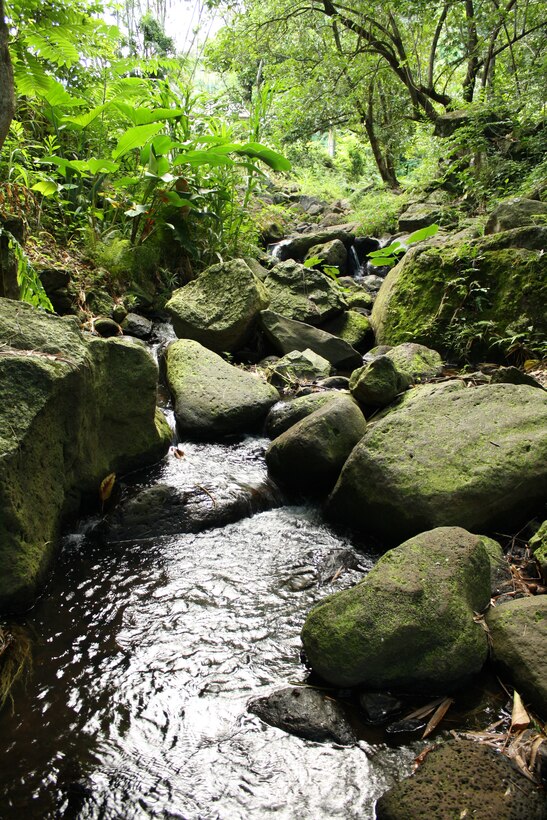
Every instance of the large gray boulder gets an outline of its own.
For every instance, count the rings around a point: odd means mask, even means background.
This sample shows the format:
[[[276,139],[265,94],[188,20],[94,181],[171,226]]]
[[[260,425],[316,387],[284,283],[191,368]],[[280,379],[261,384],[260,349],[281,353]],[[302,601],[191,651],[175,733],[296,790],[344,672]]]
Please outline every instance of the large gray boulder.
[[[547,718],[547,595],[537,595],[532,597],[519,598],[496,607],[490,610],[486,618],[492,642],[492,653],[494,659],[510,677],[514,685],[526,702],[530,703],[543,718]]]
[[[270,298],[269,309],[286,317],[310,324],[317,325],[342,312],[347,306],[342,292],[330,277],[318,270],[312,269],[292,260],[288,260],[278,264],[272,268],[264,282]]]
[[[398,222],[398,230],[402,232],[412,232],[429,226],[439,221],[442,217],[443,211],[438,205],[425,203],[412,203],[400,216]]]
[[[275,479],[294,490],[307,494],[312,492],[329,490],[334,484],[343,465],[352,449],[365,433],[366,421],[357,404],[346,394],[339,394],[336,398],[292,426],[273,441],[266,453],[266,460],[269,470]]]
[[[547,489],[547,393],[532,387],[506,384],[465,387],[458,381],[439,385],[426,385],[409,391],[396,409],[369,427],[366,434],[348,458],[328,505],[330,515],[348,525],[372,532],[392,542],[436,526],[455,525],[482,532],[519,525],[544,497]]]
[[[269,409],[279,398],[278,391],[255,374],[243,370],[228,363],[219,356],[193,340],[179,340],[168,347],[166,357],[167,380],[174,397],[177,426],[182,435],[207,438],[234,433],[246,432],[256,427],[265,417]]]
[[[249,339],[255,327],[258,313],[269,305],[269,296],[263,284],[241,258],[209,267],[195,280],[174,292],[165,306],[171,316],[176,334],[179,338],[192,339],[217,352],[233,352],[242,348]]]
[[[157,367],[142,344],[123,339],[103,339],[80,333],[77,322],[45,314],[26,304],[0,298],[0,496],[0,610],[21,610],[30,605],[52,561],[59,531],[65,516],[77,514],[82,497],[89,496],[99,501],[99,484],[110,472],[122,473],[157,461],[168,450],[171,432],[162,414],[156,411]]]
[[[349,386],[352,394],[362,405],[374,407],[383,407],[391,403],[399,393],[408,388],[410,380],[399,373],[393,361],[386,354],[375,358],[364,366],[353,372],[350,379]]]
[[[520,197],[514,197],[499,204],[490,215],[487,220],[484,230],[484,234],[491,234],[522,227],[531,224],[544,224],[547,219],[547,203]]]
[[[352,310],[348,310],[336,317],[321,325],[321,329],[344,340],[358,351],[365,350],[373,344],[374,337],[371,324],[369,318],[361,313]]]
[[[332,685],[434,693],[444,693],[480,671],[488,655],[487,633],[472,617],[487,606],[490,598],[490,560],[480,537],[456,527],[442,527],[418,535],[386,553],[364,579],[354,587],[328,597],[311,610],[302,629],[302,640],[307,658],[313,669]]]
[[[312,246],[306,255],[306,259],[311,259],[316,258],[320,260],[316,266],[330,266],[337,267],[340,274],[344,274],[346,271],[348,254],[345,244],[339,239],[335,239],[328,242]]]
[[[289,259],[293,259],[299,261],[303,261],[307,253],[313,246],[320,245],[336,240],[340,240],[346,248],[350,248],[355,239],[355,224],[345,224],[347,225],[326,226],[317,231],[292,236],[283,241],[281,245],[277,248],[277,257],[282,261]]]
[[[310,349],[302,351],[292,351],[279,359],[268,368],[268,381],[281,387],[289,386],[302,381],[310,382],[330,376],[332,366],[329,361]]]
[[[261,325],[268,340],[277,352],[283,355],[294,350],[302,351],[308,348],[329,361],[336,369],[344,371],[351,371],[362,364],[362,356],[353,347],[343,340],[311,325],[286,318],[272,311],[266,310],[260,314]]]
[[[442,358],[438,352],[422,345],[413,343],[404,343],[391,348],[386,354],[388,358],[392,360],[399,374],[407,379],[411,384],[436,377],[442,372]]]

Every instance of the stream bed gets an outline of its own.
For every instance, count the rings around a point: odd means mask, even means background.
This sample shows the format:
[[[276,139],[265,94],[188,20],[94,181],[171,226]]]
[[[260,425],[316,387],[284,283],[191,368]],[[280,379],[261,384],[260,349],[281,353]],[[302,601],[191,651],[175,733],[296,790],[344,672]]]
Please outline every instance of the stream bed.
[[[266,725],[245,710],[249,699],[306,677],[300,658],[299,630],[312,604],[329,593],[354,584],[374,561],[330,529],[314,506],[279,506],[223,527],[198,533],[105,544],[91,536],[89,521],[66,537],[50,583],[26,622],[34,635],[33,671],[24,690],[19,687],[12,712],[8,706],[0,715],[1,817],[182,818],[201,820],[251,818],[373,818],[375,800],[394,782],[411,770],[417,746],[398,748],[363,741],[351,748],[303,740]],[[241,483],[260,485],[266,478],[263,455],[267,440],[253,437],[229,444],[184,444],[184,458],[169,457],[145,476],[144,483],[160,482],[183,488],[201,486],[213,494],[218,487]]]

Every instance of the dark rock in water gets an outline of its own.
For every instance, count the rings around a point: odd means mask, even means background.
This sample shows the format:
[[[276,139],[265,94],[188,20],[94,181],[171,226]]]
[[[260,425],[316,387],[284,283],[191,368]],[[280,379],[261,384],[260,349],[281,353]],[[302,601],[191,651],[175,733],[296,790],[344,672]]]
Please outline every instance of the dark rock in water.
[[[317,386],[327,390],[349,390],[349,378],[342,376],[331,376],[326,378],[322,379],[317,382]]]
[[[319,231],[307,232],[300,236],[292,236],[283,241],[283,245],[277,249],[277,258],[281,261],[292,259],[302,261],[309,249],[315,245],[327,243],[338,239],[348,248],[351,246],[355,238],[354,225],[341,225],[339,226],[326,226]]]
[[[336,701],[317,690],[305,687],[290,687],[274,692],[268,696],[252,700],[248,707],[249,711],[261,718],[266,723],[303,738],[319,742],[328,741],[344,745],[353,745],[356,740],[342,707]]]
[[[380,242],[378,239],[371,237],[357,237],[354,242],[353,246],[358,260],[361,265],[364,263],[368,255],[372,252],[380,249]]]
[[[374,295],[378,292],[384,281],[383,277],[376,275],[373,274],[365,276],[359,280],[359,283],[363,289],[370,293]]]
[[[100,317],[93,322],[93,328],[98,334],[104,338],[116,337],[122,333],[120,326],[113,320],[109,318]]]
[[[149,339],[152,333],[153,325],[150,320],[136,313],[128,313],[121,324],[124,334],[145,340]]]
[[[376,820],[409,820],[439,818],[479,818],[483,820],[544,820],[547,816],[544,795],[539,793],[533,783],[525,779],[511,764],[507,758],[486,746],[473,741],[457,740],[445,743],[429,753],[415,774],[399,783],[382,796],[376,804]]]
[[[401,711],[403,705],[401,700],[385,692],[362,692],[359,697],[359,702],[365,713],[368,721],[373,724],[380,724],[385,722],[395,714]]]
[[[390,724],[386,729],[386,733],[391,735],[402,734],[406,734],[416,732],[424,728],[427,723],[427,719],[419,718],[414,718],[412,719],[404,719]]]
[[[272,483],[265,482],[259,487],[236,485],[220,488],[209,488],[198,486],[185,491],[170,485],[160,484],[142,490],[135,496],[117,508],[107,519],[104,534],[108,542],[137,540],[190,532],[198,532],[213,527],[219,527],[239,520],[257,512],[266,510],[277,506],[279,497]]]

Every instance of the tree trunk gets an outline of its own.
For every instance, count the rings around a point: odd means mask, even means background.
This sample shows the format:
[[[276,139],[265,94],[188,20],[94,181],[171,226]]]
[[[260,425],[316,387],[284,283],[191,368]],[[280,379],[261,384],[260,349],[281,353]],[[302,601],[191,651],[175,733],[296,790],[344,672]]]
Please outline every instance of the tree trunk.
[[[13,71],[8,47],[9,39],[9,33],[4,14],[4,0],[0,0],[0,149],[1,149],[9,130],[10,124],[15,112],[15,101]]]
[[[396,175],[393,158],[389,151],[383,152],[379,141],[376,134],[372,120],[367,117],[363,121],[378,170],[383,181],[390,189],[397,189],[401,186]]]

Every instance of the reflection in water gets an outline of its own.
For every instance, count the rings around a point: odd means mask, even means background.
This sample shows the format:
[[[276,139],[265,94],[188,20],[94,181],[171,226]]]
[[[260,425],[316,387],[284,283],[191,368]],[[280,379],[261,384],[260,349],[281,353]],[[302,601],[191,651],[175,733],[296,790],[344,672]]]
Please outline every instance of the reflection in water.
[[[373,802],[401,772],[408,772],[414,754],[409,750],[371,749],[364,744],[346,749],[299,739],[267,726],[246,711],[247,700],[304,676],[299,659],[299,631],[308,608],[327,593],[352,584],[362,576],[358,568],[335,572],[340,565],[367,568],[372,564],[324,525],[318,512],[309,507],[281,507],[218,529],[154,540],[100,545],[82,533],[68,536],[47,593],[31,615],[37,639],[33,674],[26,691],[18,694],[13,715],[8,708],[0,715],[1,817],[184,818],[199,820],[275,817],[284,818],[373,818]],[[251,438],[238,445],[184,444],[185,459],[168,459],[154,478],[184,488],[198,483],[209,488],[232,483],[260,483],[265,477],[262,455],[265,441]]]

